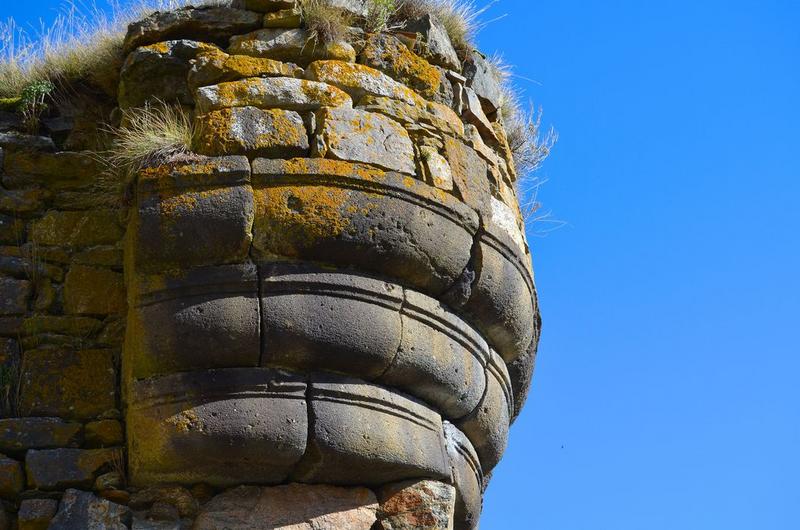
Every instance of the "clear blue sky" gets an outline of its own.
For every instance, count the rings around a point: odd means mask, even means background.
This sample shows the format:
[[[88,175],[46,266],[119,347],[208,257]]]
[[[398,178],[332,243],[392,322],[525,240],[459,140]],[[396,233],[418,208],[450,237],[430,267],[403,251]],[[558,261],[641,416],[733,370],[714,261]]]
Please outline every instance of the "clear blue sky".
[[[575,1],[501,0],[486,16],[509,14],[485,28],[478,41],[486,52],[501,51],[517,68],[521,88],[545,109],[545,119],[557,126],[562,139],[541,174],[549,180],[540,197],[567,226],[545,238],[531,238],[544,319],[544,331],[532,395],[511,436],[510,447],[487,493],[482,530],[792,530],[800,528],[800,219],[800,2],[775,0]],[[27,23],[47,14],[58,1],[3,2],[0,12]]]

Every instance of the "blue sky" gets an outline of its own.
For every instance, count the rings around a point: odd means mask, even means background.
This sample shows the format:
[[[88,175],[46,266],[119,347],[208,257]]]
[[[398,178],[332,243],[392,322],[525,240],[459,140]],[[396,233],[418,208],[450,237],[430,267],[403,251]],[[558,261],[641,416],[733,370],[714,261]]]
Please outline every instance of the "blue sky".
[[[771,0],[579,1],[501,0],[485,16],[509,15],[483,29],[478,42],[486,52],[500,51],[516,68],[518,84],[560,131],[560,143],[540,174],[549,180],[539,196],[566,226],[546,237],[531,237],[545,323],[532,395],[512,433],[509,449],[488,491],[481,529],[588,530],[786,530],[800,528],[800,353],[797,318],[800,313],[800,148],[800,2]],[[55,0],[3,3],[0,13],[26,24],[51,15]]]

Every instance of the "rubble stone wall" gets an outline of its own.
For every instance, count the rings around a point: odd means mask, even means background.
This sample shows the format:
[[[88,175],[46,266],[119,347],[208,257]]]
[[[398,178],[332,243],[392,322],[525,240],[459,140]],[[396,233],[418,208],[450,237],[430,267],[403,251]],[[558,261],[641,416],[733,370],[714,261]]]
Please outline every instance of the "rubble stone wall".
[[[235,8],[191,8],[156,14],[129,28],[117,94],[107,110],[112,117],[155,102],[177,103],[191,113],[196,129],[194,155],[141,169],[124,197],[111,185],[89,139],[97,121],[78,114],[61,130],[55,120],[47,138],[0,132],[3,189],[0,201],[0,362],[6,382],[0,426],[0,528],[194,528],[467,529],[477,527],[484,488],[506,445],[509,427],[526,398],[539,334],[539,318],[530,256],[515,188],[516,173],[499,113],[501,86],[484,58],[477,52],[461,61],[436,20],[415,21],[420,31],[370,34],[356,30],[347,42],[312,44],[292,1],[244,0]],[[341,1],[342,8],[361,13],[364,2]],[[4,129],[14,129],[14,117],[3,115]]]

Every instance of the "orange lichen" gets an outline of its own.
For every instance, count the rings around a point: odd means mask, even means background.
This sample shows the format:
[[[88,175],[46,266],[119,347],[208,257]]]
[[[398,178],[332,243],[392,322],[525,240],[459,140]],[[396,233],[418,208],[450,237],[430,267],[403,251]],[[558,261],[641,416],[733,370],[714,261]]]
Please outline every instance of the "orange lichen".
[[[423,97],[430,98],[437,94],[441,86],[443,76],[438,70],[424,59],[411,51],[396,38],[381,34],[371,36],[362,52],[361,60],[371,65],[383,65],[382,70],[394,78],[416,89]]]

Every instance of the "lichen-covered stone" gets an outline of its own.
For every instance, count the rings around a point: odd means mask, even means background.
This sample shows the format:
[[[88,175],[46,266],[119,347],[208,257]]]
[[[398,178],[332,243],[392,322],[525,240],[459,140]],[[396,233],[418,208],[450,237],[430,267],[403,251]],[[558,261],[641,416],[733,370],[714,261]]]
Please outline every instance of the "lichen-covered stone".
[[[482,137],[488,141],[498,142],[497,136],[491,121],[484,112],[480,100],[472,88],[463,88],[464,102],[464,108],[463,115],[466,121],[477,127]]]
[[[156,486],[151,486],[137,491],[132,494],[130,498],[129,505],[132,509],[139,511],[148,510],[156,503],[160,503],[169,505],[175,508],[179,517],[188,518],[195,517],[199,509],[199,504],[197,500],[190,491],[183,487],[174,485],[160,485]]]
[[[219,83],[254,77],[294,77],[303,71],[294,65],[275,60],[241,55],[229,55],[219,50],[213,49],[199,55],[188,75],[189,87],[194,88],[212,85]]]
[[[53,192],[83,188],[92,184],[96,181],[103,171],[95,156],[91,153],[81,152],[63,152],[51,153],[39,151],[12,151],[5,154],[3,183],[10,189],[21,188],[28,188],[33,185],[40,185]],[[35,196],[38,192],[30,192]],[[43,192],[38,193],[40,197]]]
[[[381,113],[407,126],[427,126],[432,135],[439,136],[443,133],[459,137],[464,136],[465,132],[463,123],[453,110],[443,105],[433,102],[429,102],[423,107],[414,106],[395,99],[368,95],[360,99],[357,107],[365,111]]]
[[[302,24],[302,11],[297,7],[292,7],[294,8],[284,9],[271,13],[265,14],[263,18],[263,28],[299,28]]]
[[[355,60],[356,53],[352,46],[345,41],[329,43],[316,42],[305,29],[292,29],[268,28],[240,36],[236,36],[231,39],[231,44],[227,51],[235,56],[239,54],[304,64],[321,59],[329,59],[350,62]]]
[[[445,158],[434,148],[424,146],[420,148],[422,162],[426,176],[431,184],[436,187],[448,191],[452,191],[454,187],[453,175],[449,164]]]
[[[110,210],[94,210],[92,211],[49,211],[40,219],[31,224],[30,233],[30,238],[41,245],[68,246],[77,248],[116,243],[122,238],[122,230],[118,223],[116,211]]]
[[[21,463],[16,460],[9,458],[4,455],[0,454],[0,498],[13,499],[23,490],[25,483],[23,469]]]
[[[19,530],[47,530],[52,519],[55,515],[58,507],[58,501],[51,499],[41,498],[43,499],[28,499],[21,501],[17,522]]]
[[[67,314],[98,315],[105,315],[125,311],[125,291],[122,274],[113,271],[109,269],[79,265],[73,265],[66,274],[64,288],[64,308]]]
[[[418,105],[424,108],[426,103],[419,95],[409,88],[378,70],[364,65],[333,60],[320,60],[310,64],[306,72],[307,78],[336,86],[349,93],[355,102],[359,101],[361,97],[368,95],[386,97],[399,100],[410,105]]]
[[[121,458],[119,449],[50,449],[48,450],[31,450],[27,452],[25,461],[28,486],[35,488],[45,490],[65,489],[70,487],[89,488],[93,485],[97,472],[102,468]]]
[[[50,523],[49,530],[128,530],[131,515],[129,508],[98,497],[91,493],[68,488],[61,500],[58,511]]]
[[[21,379],[20,410],[23,415],[44,416],[57,416],[66,418],[89,419],[115,407],[115,393],[116,379],[110,350],[84,350],[75,352],[47,349],[26,351],[23,357]]]
[[[295,0],[233,0],[232,5],[236,8],[246,9],[257,12],[267,13],[273,11],[289,8],[295,4]]]
[[[297,112],[277,109],[264,110],[253,107],[241,107],[213,111],[198,118],[198,134],[195,140],[196,150],[203,154],[215,156],[228,155],[244,155],[289,158],[306,154],[309,148],[309,139],[302,119]]]
[[[88,447],[106,447],[119,446],[124,444],[124,434],[122,425],[120,421],[113,419],[104,419],[87,423],[84,432],[85,442]]]
[[[193,530],[270,530],[278,528],[289,530],[371,530],[376,520],[377,503],[374,493],[365,488],[347,488],[323,485],[290,484],[281,486],[262,488],[254,486],[242,486],[218,495],[203,507],[193,526]]]
[[[44,190],[38,189],[30,189],[14,190],[0,189],[0,211],[19,216],[39,210],[47,194]]]
[[[452,70],[461,71],[461,62],[455,50],[445,27],[439,19],[434,15],[429,13],[417,19],[411,20],[404,22],[402,27],[404,31],[421,35],[422,40],[425,46],[426,54],[430,61],[435,64]]]
[[[371,113],[356,109],[334,109],[324,108],[316,115],[319,123],[318,130],[319,154],[338,160],[366,163],[385,169],[413,175],[416,171],[413,144],[405,129],[398,123],[382,115]]]
[[[452,485],[428,480],[418,480],[391,484],[381,487],[377,492],[380,503],[377,530],[454,530],[454,511],[456,500],[456,491]]]
[[[16,418],[0,419],[0,452],[13,453],[21,453],[29,449],[42,449],[64,447],[77,447],[81,440],[82,424],[75,422],[68,422],[58,418],[36,417]]]
[[[0,315],[14,315],[23,314],[27,311],[32,292],[31,282],[26,280],[19,280],[11,278],[0,277]]]
[[[258,13],[224,7],[205,7],[197,8],[189,6],[182,8],[155,12],[151,15],[130,25],[125,39],[124,48],[129,51],[137,47],[170,40],[183,39],[200,40],[226,46],[231,36],[256,30],[261,26],[262,18]]]
[[[0,214],[0,244],[5,244],[16,245],[25,240],[25,222],[16,215],[14,216],[10,215]]]
[[[485,110],[490,114],[500,109],[503,102],[503,89],[497,71],[483,55],[475,50],[465,62],[463,71],[464,75],[467,79],[468,85],[476,94],[480,98]]]
[[[444,155],[451,169],[455,186],[464,203],[486,216],[490,215],[491,193],[490,183],[488,177],[488,166],[475,150],[458,140],[448,137],[444,141]]]
[[[138,48],[129,54],[121,70],[118,100],[121,108],[137,107],[156,100],[167,102],[176,102],[187,105],[193,104],[192,94],[188,85],[187,77],[192,66],[192,62],[200,54],[216,49],[214,46],[189,40],[172,40]]]
[[[256,77],[200,88],[196,94],[197,110],[202,113],[225,108],[251,106],[261,108],[280,108],[299,111],[316,110],[323,106],[331,107],[352,106],[352,100],[345,92],[331,85],[299,79],[283,77],[267,78]]]
[[[37,335],[50,333],[85,338],[91,336],[102,328],[103,322],[96,319],[88,317],[51,315],[35,315],[23,320],[21,330],[16,331],[28,335]]]

